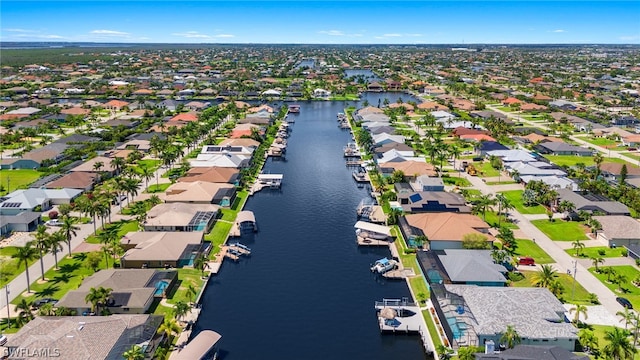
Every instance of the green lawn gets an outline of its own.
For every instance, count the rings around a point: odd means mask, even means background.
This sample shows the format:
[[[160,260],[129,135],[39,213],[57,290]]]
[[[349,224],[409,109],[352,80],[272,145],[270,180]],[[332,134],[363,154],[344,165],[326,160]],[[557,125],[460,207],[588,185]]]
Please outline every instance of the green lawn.
[[[84,265],[84,261],[88,253],[80,253],[78,254],[73,254],[71,258],[67,256],[59,260],[59,270],[53,268],[45,273],[45,277],[48,281],[41,283],[35,280],[39,279],[39,272],[35,273],[30,273],[30,278],[34,281],[31,285],[31,290],[36,293],[26,297],[30,300],[35,300],[39,298],[48,297],[59,299],[69,291],[78,288],[86,276],[94,274],[93,269],[88,268]],[[10,303],[17,304],[24,297],[23,293]],[[104,256],[101,257],[100,269],[105,269],[106,265]]]
[[[627,279],[623,285],[624,293],[620,293],[618,285],[608,280],[608,275],[601,273],[596,273],[594,267],[587,269],[606,286],[616,294],[616,296],[622,296],[628,299],[636,309],[640,307],[640,288],[632,284],[631,281],[632,281],[640,276],[640,271],[633,266],[629,265],[623,265],[621,266],[607,266],[607,268],[613,268],[619,274],[625,275]]]
[[[495,108],[504,112],[513,112],[513,109],[511,107],[505,106],[498,106]]]
[[[440,337],[435,325],[433,321],[433,318],[429,310],[423,310],[422,313],[424,318],[427,325],[428,331],[436,348],[440,345],[442,345],[442,338]]]
[[[499,224],[497,213],[492,211],[487,211],[484,218],[487,223],[493,227],[498,228],[498,224]],[[505,221],[504,214],[501,218],[500,223],[500,227],[504,226],[505,227],[512,229],[519,229],[518,225],[515,224],[511,222]],[[483,218],[482,214],[479,214],[480,218]]]
[[[524,214],[546,214],[546,208],[540,205],[532,206],[525,206],[523,202],[522,197],[523,190],[514,190],[508,191],[501,192],[509,201],[515,208],[519,213]]]
[[[425,295],[428,300],[429,294],[430,293],[427,287],[426,281],[422,275],[418,276],[417,276],[410,278],[409,279],[409,284],[413,291],[416,296],[421,293]]]
[[[559,298],[563,303],[582,304],[586,304],[590,305],[591,303],[589,299],[589,292],[579,283],[575,282],[575,291],[574,288],[574,281],[572,276],[564,273],[558,273],[557,279],[563,287],[563,291]],[[536,271],[522,271],[522,274],[526,277],[522,280],[517,282],[513,282],[511,286],[518,287],[533,287],[533,278]],[[572,291],[574,295],[572,298]]]
[[[20,169],[10,170],[4,169],[6,170],[0,170],[0,195],[4,195],[8,193],[17,189],[21,189],[26,188],[30,184],[45,174],[36,170]]]
[[[475,162],[473,163],[474,167],[478,170],[478,175],[482,177],[498,177],[500,174],[498,170],[493,168],[490,163],[491,162],[486,161],[484,162]],[[505,181],[509,178],[505,177]]]
[[[580,251],[581,257],[586,258],[600,257],[604,258],[621,257],[623,252],[626,252],[626,249],[622,247],[611,248],[604,246],[601,247],[586,247]],[[571,249],[567,249],[569,250],[565,250],[568,254],[575,257],[575,250]],[[602,255],[598,252],[601,252],[604,251],[604,255]]]
[[[503,181],[496,181],[486,182],[487,185],[501,185],[514,184],[518,182],[511,180],[505,180]],[[508,179],[507,177],[506,179]]]
[[[17,259],[10,258],[11,256],[16,253],[18,247],[10,246],[7,247],[0,248],[0,287],[4,286],[11,281],[21,274],[24,269],[23,264],[19,264]],[[29,262],[30,265],[39,260],[35,259]]]
[[[605,138],[589,138],[585,139],[581,139],[595,145],[603,147],[614,147],[618,146],[616,141]]]
[[[462,188],[461,193],[465,198],[468,202],[471,199],[478,197],[482,195],[482,193],[480,190],[474,189],[463,189]]]
[[[590,166],[594,165],[593,157],[589,156],[562,155],[561,155],[545,155],[543,156],[556,165],[562,166],[565,165],[570,167],[574,166],[579,163],[582,163],[586,166]],[[621,159],[615,158],[609,158],[603,155],[605,158],[604,163],[625,163],[625,161]]]
[[[461,187],[466,187],[471,186],[471,184],[466,178],[460,177],[443,176],[442,179],[444,184],[447,185],[451,185]]]
[[[589,240],[585,233],[587,229],[582,223],[569,221],[557,220],[551,222],[546,219],[542,219],[538,220],[533,220],[530,222],[551,239],[557,241]]]
[[[553,258],[551,257],[542,249],[535,243],[531,240],[525,239],[517,239],[517,247],[515,255],[519,257],[532,257],[537,264],[547,264],[555,262]]]
[[[205,241],[211,241],[213,248],[210,254],[212,257],[219,252],[221,245],[227,240],[227,236],[233,225],[231,222],[223,221],[217,221],[214,226],[210,233],[206,234],[204,238]]]
[[[171,183],[164,183],[160,184],[153,184],[149,185],[146,191],[148,193],[154,193],[165,192],[168,187],[172,185]]]
[[[111,227],[118,227],[118,239],[119,239],[126,234],[130,232],[134,232],[139,230],[138,227],[138,223],[134,220],[127,221],[120,221],[109,224],[104,224],[107,229]],[[95,244],[99,244],[100,242],[98,236],[103,230],[98,228],[97,235],[90,235],[84,242]]]

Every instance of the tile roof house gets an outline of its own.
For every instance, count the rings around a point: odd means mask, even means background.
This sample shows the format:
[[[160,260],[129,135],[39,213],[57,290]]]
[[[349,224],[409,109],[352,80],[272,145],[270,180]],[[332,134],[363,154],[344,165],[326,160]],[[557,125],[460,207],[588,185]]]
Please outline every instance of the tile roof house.
[[[591,358],[587,355],[576,354],[566,349],[556,346],[525,345],[518,344],[514,348],[488,353],[475,353],[475,360],[549,360],[590,360]]]
[[[88,160],[81,164],[69,170],[71,172],[84,172],[99,173],[104,172],[114,174],[117,169],[111,165],[112,159],[107,157],[102,156],[98,156]],[[98,168],[96,168],[96,165],[102,165]]]
[[[121,266],[124,268],[131,268],[136,269],[145,268],[180,267],[192,265],[195,258],[204,251],[207,246],[202,241],[204,233],[202,231],[182,232],[146,231],[142,232],[133,232],[127,233],[120,242],[126,253],[121,257]]]
[[[504,266],[495,263],[491,256],[491,250],[446,249],[441,251],[419,251],[417,254],[418,261],[429,284],[430,283],[459,284],[485,286],[505,286],[507,282],[505,275],[508,271]]]
[[[450,212],[442,212],[438,213],[429,213],[409,214],[400,218],[400,228],[405,238],[409,239],[414,237],[423,235],[427,237],[429,242],[429,248],[433,250],[456,249],[463,249],[462,239],[466,234],[481,234],[487,237],[487,243],[492,244],[494,240],[493,236],[489,234],[490,226],[480,218],[474,215]]]
[[[227,207],[232,205],[236,195],[236,186],[226,183],[213,183],[201,181],[194,182],[180,182],[172,184],[166,191],[165,194],[160,196],[166,203],[175,202],[181,202],[197,204],[214,204]]]
[[[188,203],[176,202],[174,203],[165,203],[157,205],[147,212],[147,218],[143,225],[145,231],[200,231],[209,232],[215,222],[219,210],[219,206],[211,204],[194,204]]]
[[[238,139],[226,139],[219,143],[219,146],[240,146],[250,148],[257,148],[260,144],[259,142],[253,139],[247,138],[240,138]]]
[[[481,346],[487,341],[493,341],[497,347],[508,325],[514,326],[521,338],[521,345],[536,345],[542,343],[546,345],[557,346],[572,352],[576,345],[578,329],[564,319],[566,310],[560,301],[546,288],[527,288],[483,286],[448,284],[446,285],[432,284],[434,303],[439,314],[447,314],[448,319],[442,323],[451,344]],[[457,340],[453,335],[452,328],[457,331]]]
[[[535,145],[535,149],[541,153],[545,154],[560,155],[592,156],[595,150],[588,148],[586,148],[569,144],[562,142],[546,142]]]
[[[414,180],[420,176],[436,177],[437,173],[433,165],[425,162],[424,159],[418,159],[423,161],[410,160],[400,161],[388,161],[379,164],[380,171],[383,176],[390,175],[395,171],[402,171],[406,180]],[[412,157],[407,157],[407,159],[412,159]]]
[[[558,195],[557,204],[565,200],[574,204],[576,212],[582,210],[589,212],[598,211],[606,214],[607,215],[630,215],[630,212],[627,206],[617,201],[612,201],[602,195],[588,194],[582,194],[566,189],[557,190]]]
[[[112,289],[111,297],[107,302],[107,307],[112,314],[143,314],[148,311],[155,299],[161,298],[165,295],[170,293],[177,280],[177,271],[161,271],[150,269],[104,269],[84,279],[80,287],[67,293],[57,302],[56,306],[75,310],[78,315],[91,312],[92,304],[88,303],[85,299],[91,288],[103,287]]]
[[[50,189],[66,188],[77,189],[85,191],[90,191],[96,183],[98,181],[99,175],[95,173],[81,172],[71,172],[44,185],[45,188]]]
[[[118,111],[122,110],[123,108],[128,106],[129,104],[128,102],[114,99],[102,105],[106,109]]]
[[[17,334],[13,335],[5,346],[9,349],[51,349],[51,355],[56,358],[63,359],[106,360],[122,360],[122,354],[128,350],[134,345],[147,343],[146,355],[151,357],[162,338],[156,333],[163,320],[163,315],[139,315],[82,316],[46,317],[37,317],[22,327]]]
[[[251,162],[251,156],[239,155],[227,153],[222,154],[199,154],[196,159],[188,159],[192,168],[199,167],[204,167],[208,168],[213,167],[218,167],[239,169],[249,167]]]
[[[630,216],[610,215],[608,216],[593,216],[593,218],[599,221],[602,226],[602,230],[598,230],[597,235],[598,239],[605,241],[610,247],[617,246],[640,245],[640,222]]]
[[[235,168],[211,167],[196,167],[189,169],[185,175],[177,180],[177,182],[189,182],[202,181],[214,183],[225,183],[236,184],[240,178],[240,171]]]

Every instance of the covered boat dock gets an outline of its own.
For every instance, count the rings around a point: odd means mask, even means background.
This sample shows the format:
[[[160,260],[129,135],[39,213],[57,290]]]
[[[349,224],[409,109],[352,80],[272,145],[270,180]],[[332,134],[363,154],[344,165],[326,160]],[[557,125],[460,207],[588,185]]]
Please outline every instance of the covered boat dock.
[[[215,354],[217,351],[216,344],[218,343],[222,336],[216,332],[211,330],[204,330],[197,334],[182,350],[174,351],[171,355],[170,360],[206,360],[215,358]]]

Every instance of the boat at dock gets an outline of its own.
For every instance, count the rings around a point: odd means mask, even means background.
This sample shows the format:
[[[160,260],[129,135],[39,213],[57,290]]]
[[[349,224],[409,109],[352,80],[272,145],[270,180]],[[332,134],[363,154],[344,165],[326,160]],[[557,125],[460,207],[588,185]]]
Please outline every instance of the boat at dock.
[[[300,113],[300,105],[294,104],[290,105],[289,104],[288,109],[289,113]]]
[[[362,166],[358,170],[354,170],[352,173],[353,178],[358,182],[360,183],[364,183],[369,182],[370,179],[366,171]]]
[[[344,157],[359,157],[361,156],[361,152],[356,143],[348,143],[344,148]]]
[[[389,259],[385,257],[376,261],[370,269],[371,271],[379,274],[383,274],[398,267],[398,263],[396,260],[390,259]]]
[[[337,120],[340,121],[347,120],[345,113],[341,112],[340,111],[337,115]]]

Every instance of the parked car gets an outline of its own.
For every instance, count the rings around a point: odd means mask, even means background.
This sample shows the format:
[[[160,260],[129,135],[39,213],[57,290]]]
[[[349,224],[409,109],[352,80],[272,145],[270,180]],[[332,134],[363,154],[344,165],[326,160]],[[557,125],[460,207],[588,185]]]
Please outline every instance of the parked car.
[[[7,336],[3,335],[0,335],[0,346],[4,346],[6,344],[7,340]]]
[[[51,219],[53,220],[46,221],[45,224],[47,226],[62,226],[62,222],[60,220],[56,219]]]
[[[631,151],[637,151],[638,149],[634,147],[630,147],[626,150]]]
[[[521,257],[519,258],[518,259],[518,264],[521,265],[526,265],[535,266],[535,261],[533,258],[529,257]]]
[[[633,309],[633,307],[630,301],[627,299],[623,297],[617,297],[616,300],[619,303],[624,307],[628,309]]]
[[[54,304],[57,303],[58,300],[57,299],[49,298],[43,298],[34,301],[32,306],[37,309],[38,308],[45,304],[50,303]]]

